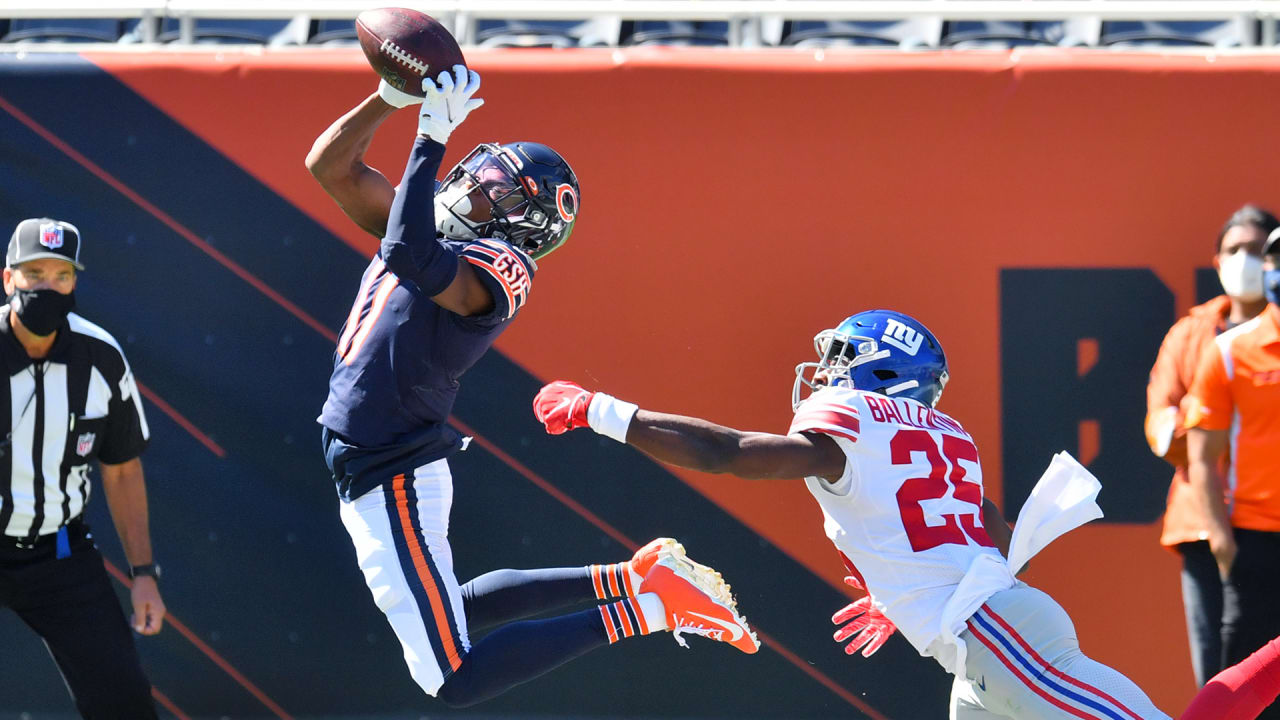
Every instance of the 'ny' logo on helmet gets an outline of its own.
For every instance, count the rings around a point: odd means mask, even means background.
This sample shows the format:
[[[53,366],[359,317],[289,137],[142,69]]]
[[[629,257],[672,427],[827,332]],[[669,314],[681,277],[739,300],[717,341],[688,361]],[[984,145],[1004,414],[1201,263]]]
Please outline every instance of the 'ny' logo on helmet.
[[[880,341],[906,352],[908,355],[915,356],[919,350],[924,340],[924,335],[901,322],[893,319],[888,319],[886,329]]]

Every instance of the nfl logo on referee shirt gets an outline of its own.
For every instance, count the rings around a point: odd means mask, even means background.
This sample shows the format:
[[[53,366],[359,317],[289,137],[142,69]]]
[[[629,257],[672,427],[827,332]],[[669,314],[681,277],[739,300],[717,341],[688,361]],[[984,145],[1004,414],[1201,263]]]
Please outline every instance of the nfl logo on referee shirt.
[[[92,450],[96,437],[95,433],[88,432],[80,435],[77,441],[76,450],[77,454],[81,457],[85,457]]]
[[[64,242],[63,233],[63,228],[56,223],[49,223],[41,226],[40,240],[40,244],[51,249],[57,249],[62,247]]]

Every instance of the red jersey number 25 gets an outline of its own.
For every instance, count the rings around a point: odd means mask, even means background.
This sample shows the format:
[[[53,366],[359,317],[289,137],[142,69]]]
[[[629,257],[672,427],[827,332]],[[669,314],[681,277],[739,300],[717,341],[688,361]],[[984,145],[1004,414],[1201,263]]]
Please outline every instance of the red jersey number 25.
[[[904,430],[897,431],[890,443],[891,462],[896,465],[912,465],[914,453],[923,453],[931,469],[927,477],[910,478],[902,484],[896,495],[904,527],[913,550],[918,553],[945,544],[967,545],[970,540],[980,546],[995,547],[979,520],[982,504],[982,489],[978,483],[965,480],[966,471],[959,461],[978,462],[977,450],[972,442],[952,435],[942,435],[941,446],[927,430]],[[942,525],[928,525],[921,502],[944,498],[949,487],[953,487],[955,500],[975,506],[973,513],[942,513]]]

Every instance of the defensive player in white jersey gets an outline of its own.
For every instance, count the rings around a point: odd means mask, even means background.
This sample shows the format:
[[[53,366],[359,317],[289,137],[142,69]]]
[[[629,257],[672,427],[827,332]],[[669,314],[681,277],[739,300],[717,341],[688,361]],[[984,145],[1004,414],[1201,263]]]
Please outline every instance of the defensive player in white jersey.
[[[748,479],[802,478],[824,512],[826,533],[845,558],[853,584],[867,588],[869,597],[836,615],[837,622],[862,615],[835,636],[841,641],[862,631],[856,643],[870,641],[869,655],[896,626],[922,655],[933,657],[955,676],[950,706],[950,718],[1105,718],[1116,720],[1167,718],[1131,680],[1081,653],[1070,617],[1049,595],[1013,579],[1001,551],[1008,552],[1009,530],[997,508],[983,497],[982,471],[974,441],[958,422],[934,408],[948,379],[946,358],[936,338],[919,321],[892,311],[876,310],[857,314],[814,338],[820,362],[799,364],[793,392],[794,419],[787,435],[740,431],[695,418],[639,410],[636,405],[562,381],[546,385],[534,400],[534,413],[552,435],[583,426],[637,448],[660,461],[705,472],[730,473]]]

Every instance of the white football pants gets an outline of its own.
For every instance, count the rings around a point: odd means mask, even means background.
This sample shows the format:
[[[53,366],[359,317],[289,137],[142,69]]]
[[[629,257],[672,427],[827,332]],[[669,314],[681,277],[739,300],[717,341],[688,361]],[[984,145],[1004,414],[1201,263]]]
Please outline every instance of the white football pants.
[[[967,648],[965,678],[957,677],[953,684],[949,716],[951,720],[991,720],[995,718],[1013,718],[1021,720],[1168,720],[1137,685],[1120,673],[1085,656],[1079,648],[1074,626],[1066,612],[1048,594],[1021,583],[994,595],[967,621],[967,628],[960,636]]]
[[[470,648],[461,589],[454,575],[451,551],[447,537],[453,485],[447,461],[442,459],[416,469],[410,478],[400,474],[387,482],[381,490],[370,491],[350,503],[340,503],[340,516],[355,546],[358,562],[377,607],[384,613],[402,645],[405,661],[415,682],[428,694],[434,697],[445,680],[457,669]]]

